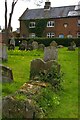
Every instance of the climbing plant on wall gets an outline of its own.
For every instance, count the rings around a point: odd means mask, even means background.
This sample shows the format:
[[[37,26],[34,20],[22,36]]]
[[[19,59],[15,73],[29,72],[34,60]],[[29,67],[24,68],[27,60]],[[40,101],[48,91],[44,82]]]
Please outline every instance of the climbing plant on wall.
[[[25,21],[26,26],[30,34],[31,33],[35,33],[37,37],[41,37],[43,34],[43,32],[45,28],[47,25],[48,19],[38,19],[34,20],[29,20]],[[31,22],[35,22],[35,28],[31,28],[29,27],[30,23]]]

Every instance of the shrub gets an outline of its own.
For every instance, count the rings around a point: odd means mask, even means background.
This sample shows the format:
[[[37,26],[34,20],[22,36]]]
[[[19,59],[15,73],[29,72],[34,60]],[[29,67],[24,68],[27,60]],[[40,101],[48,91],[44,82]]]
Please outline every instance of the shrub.
[[[75,42],[77,46],[80,46],[80,38],[45,38],[40,37],[36,38],[26,38],[28,39],[24,38],[25,39],[21,38],[17,38],[19,39],[15,38],[15,42],[16,46],[19,46],[22,42],[22,40],[26,40],[28,43],[32,43],[33,40],[38,42],[40,44],[44,44],[45,46],[49,46],[52,41],[56,41],[58,45],[62,45],[66,47],[71,45],[70,44],[73,40]],[[10,41],[10,40],[9,39],[9,41]]]

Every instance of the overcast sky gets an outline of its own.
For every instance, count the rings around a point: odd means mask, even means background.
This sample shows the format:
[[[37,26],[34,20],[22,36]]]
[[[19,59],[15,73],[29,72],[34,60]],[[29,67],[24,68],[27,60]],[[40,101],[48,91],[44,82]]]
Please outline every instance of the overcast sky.
[[[19,18],[25,10],[27,8],[31,9],[36,8],[43,8],[45,3],[44,1],[41,5],[42,6],[36,6],[34,2],[35,0],[30,0],[30,2],[26,2],[26,0],[22,1],[24,0],[19,0],[15,7],[15,8],[12,20],[12,24],[13,30],[17,30],[15,29],[19,27],[19,21],[18,20]],[[51,7],[65,6],[72,5],[78,5],[78,3],[80,0],[50,0],[51,4]],[[6,0],[0,0],[0,24],[1,28],[4,28],[4,22],[5,24],[4,19],[4,9],[5,11],[4,6],[4,1]],[[8,2],[8,13],[10,13],[10,9],[11,3],[12,0],[7,0]],[[39,0],[36,0],[37,1]]]

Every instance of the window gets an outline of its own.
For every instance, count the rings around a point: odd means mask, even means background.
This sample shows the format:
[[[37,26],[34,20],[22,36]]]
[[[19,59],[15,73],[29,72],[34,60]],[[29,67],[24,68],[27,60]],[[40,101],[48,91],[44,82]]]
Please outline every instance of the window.
[[[50,38],[54,37],[56,35],[53,33],[47,33],[47,37]]]
[[[72,35],[70,34],[66,36],[68,37],[66,38],[72,38]]]
[[[30,28],[35,28],[35,22],[30,22],[29,27]]]
[[[60,34],[59,37],[60,38],[64,38],[64,34]]]
[[[78,38],[80,38],[80,32],[78,32],[77,35]]]
[[[68,23],[64,23],[63,25],[66,29],[68,27]]]
[[[78,20],[78,25],[80,28],[80,20]]]
[[[54,21],[48,21],[47,23],[47,27],[54,27]]]
[[[30,38],[34,38],[35,37],[35,33],[30,33],[29,36]]]

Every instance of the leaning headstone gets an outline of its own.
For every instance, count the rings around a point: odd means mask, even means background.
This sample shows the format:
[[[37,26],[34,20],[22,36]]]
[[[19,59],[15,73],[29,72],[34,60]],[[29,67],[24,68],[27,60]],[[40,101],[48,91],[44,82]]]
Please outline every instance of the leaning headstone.
[[[0,33],[0,61],[3,60],[7,60],[8,56],[7,51],[7,47],[5,43],[5,33],[3,34],[4,33]]]
[[[36,59],[32,61],[31,60],[30,73],[30,80],[38,79],[38,77],[37,76],[42,72],[46,74],[47,74],[50,69],[51,69],[52,65],[56,65],[58,73],[60,72],[60,66],[56,61],[52,60],[51,60],[47,62],[46,62],[41,59]]]
[[[6,44],[2,44],[2,60],[7,60],[8,56],[7,55],[7,48]]]
[[[45,46],[44,44],[39,44],[38,49],[40,50],[44,50]]]
[[[63,48],[65,46],[61,45],[58,45],[57,48]]]
[[[72,41],[71,44],[72,45],[68,47],[68,50],[71,51],[75,51],[76,45],[74,41]]]
[[[38,49],[38,42],[34,41],[32,43],[33,50],[36,49]]]
[[[13,44],[9,44],[8,49],[9,50],[14,50],[15,48]]]
[[[26,50],[27,50],[27,41],[25,40],[23,40],[22,43],[24,45]]]
[[[15,49],[15,40],[13,36],[10,41],[10,45],[13,45]]]
[[[1,80],[0,82],[4,83],[8,83],[13,82],[13,77],[12,70],[8,67],[4,66],[0,64],[0,81],[1,79],[2,77],[2,82]]]
[[[33,50],[32,44],[29,43],[27,46],[27,50]]]
[[[19,50],[25,50],[25,46],[22,42],[19,46]]]
[[[58,58],[58,52],[57,48],[53,46],[48,46],[50,47],[45,47],[44,52],[44,61],[55,60],[59,59]]]
[[[50,46],[52,46],[57,47],[57,43],[54,41],[53,40],[50,44]]]
[[[74,41],[72,41],[71,43],[71,47],[72,45],[75,50],[76,46],[76,45]]]

